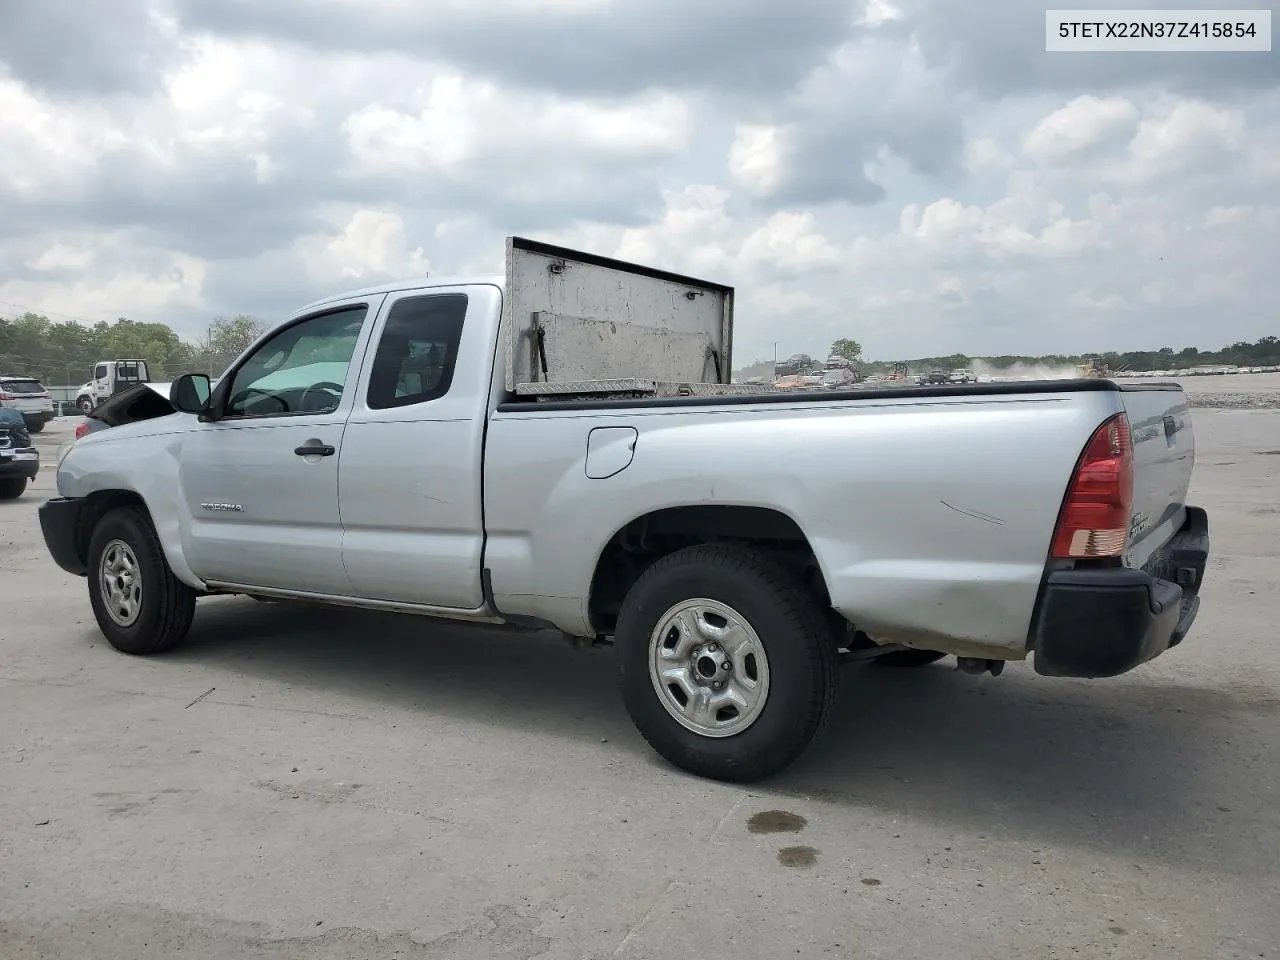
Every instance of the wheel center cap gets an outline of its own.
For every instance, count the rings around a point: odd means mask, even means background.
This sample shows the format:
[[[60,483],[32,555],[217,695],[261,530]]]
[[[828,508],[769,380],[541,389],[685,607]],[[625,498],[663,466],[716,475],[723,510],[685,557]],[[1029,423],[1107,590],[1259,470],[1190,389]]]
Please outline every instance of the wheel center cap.
[[[692,672],[697,683],[718,688],[723,687],[732,671],[732,662],[726,652],[717,643],[708,643],[695,648],[691,656]]]

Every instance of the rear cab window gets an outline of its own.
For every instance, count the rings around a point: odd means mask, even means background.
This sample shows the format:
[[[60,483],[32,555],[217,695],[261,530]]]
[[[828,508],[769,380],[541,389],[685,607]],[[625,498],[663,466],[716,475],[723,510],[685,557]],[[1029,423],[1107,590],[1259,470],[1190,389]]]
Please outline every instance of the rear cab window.
[[[468,303],[467,294],[447,293],[402,298],[393,305],[381,334],[371,369],[366,403],[370,410],[389,409],[427,402],[445,396],[451,386]]]
[[[121,361],[116,363],[116,376],[118,382],[145,382],[148,378],[145,363],[138,361]]]

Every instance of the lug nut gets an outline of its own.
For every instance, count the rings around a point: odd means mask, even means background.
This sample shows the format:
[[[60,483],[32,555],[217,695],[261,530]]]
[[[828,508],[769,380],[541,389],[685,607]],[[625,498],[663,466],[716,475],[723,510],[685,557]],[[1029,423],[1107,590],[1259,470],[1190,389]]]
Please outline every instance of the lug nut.
[[[708,652],[712,652],[713,653],[717,651],[718,647],[716,643],[710,643],[707,648]]]

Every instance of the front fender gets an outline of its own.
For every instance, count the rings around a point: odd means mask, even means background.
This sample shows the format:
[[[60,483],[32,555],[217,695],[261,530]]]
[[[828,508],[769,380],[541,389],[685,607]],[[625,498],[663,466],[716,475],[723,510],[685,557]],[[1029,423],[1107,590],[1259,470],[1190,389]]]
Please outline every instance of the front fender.
[[[195,589],[204,590],[205,585],[190,567],[185,555],[184,513],[178,474],[178,462],[182,433],[136,433],[124,426],[88,436],[78,441],[62,460],[57,472],[57,484],[60,497],[87,499],[95,495],[118,491],[134,495],[140,499],[147,510],[169,566],[179,580]],[[109,436],[117,430],[131,432],[124,436]]]

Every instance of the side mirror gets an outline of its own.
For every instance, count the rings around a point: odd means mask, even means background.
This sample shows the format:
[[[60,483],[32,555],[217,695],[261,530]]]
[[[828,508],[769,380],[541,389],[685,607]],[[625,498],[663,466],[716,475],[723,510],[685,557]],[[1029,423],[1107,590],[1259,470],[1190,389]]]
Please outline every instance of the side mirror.
[[[206,413],[211,392],[211,382],[209,376],[202,374],[185,374],[172,381],[169,398],[171,405],[180,412],[192,414]]]

